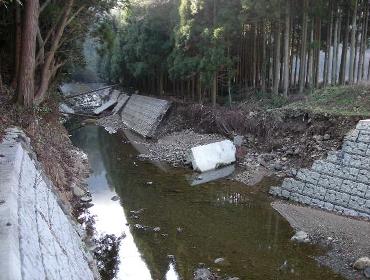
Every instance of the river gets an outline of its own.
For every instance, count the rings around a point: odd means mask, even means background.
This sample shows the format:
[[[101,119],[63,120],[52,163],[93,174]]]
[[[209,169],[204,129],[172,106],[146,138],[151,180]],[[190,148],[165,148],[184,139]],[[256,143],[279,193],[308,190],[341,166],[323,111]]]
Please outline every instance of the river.
[[[73,143],[88,154],[91,172],[88,182],[94,204],[90,209],[91,214],[95,215],[96,231],[101,234],[127,235],[120,244],[118,256],[119,264],[116,279],[130,280],[163,279],[171,280],[182,279],[193,279],[193,271],[201,266],[210,268],[220,276],[259,280],[274,279],[300,279],[304,280],[327,279],[343,279],[327,268],[319,266],[314,257],[326,252],[312,245],[295,244],[289,240],[294,232],[286,220],[277,213],[270,205],[271,199],[267,194],[268,187],[276,183],[274,179],[268,178],[253,188],[226,179],[194,187],[190,186],[186,178],[192,172],[181,168],[161,168],[149,162],[137,160],[137,151],[125,138],[123,134],[110,135],[103,128],[95,126],[87,126],[71,132]],[[120,200],[112,200],[113,196],[118,196]]]

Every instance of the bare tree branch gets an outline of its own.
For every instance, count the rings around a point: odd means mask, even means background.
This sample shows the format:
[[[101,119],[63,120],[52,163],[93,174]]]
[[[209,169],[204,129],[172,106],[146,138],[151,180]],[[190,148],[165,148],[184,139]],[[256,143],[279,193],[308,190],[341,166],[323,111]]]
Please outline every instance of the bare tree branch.
[[[41,14],[49,4],[50,4],[51,0],[46,0],[40,7],[39,13]]]

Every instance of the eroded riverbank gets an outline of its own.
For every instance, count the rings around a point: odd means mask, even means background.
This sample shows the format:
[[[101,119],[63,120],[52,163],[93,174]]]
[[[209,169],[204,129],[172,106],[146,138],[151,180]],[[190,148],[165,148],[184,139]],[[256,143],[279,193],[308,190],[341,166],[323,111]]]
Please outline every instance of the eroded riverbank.
[[[101,127],[89,126],[73,132],[73,142],[88,154],[92,171],[90,179],[90,189],[92,193],[94,206],[100,205],[107,215],[95,217],[98,226],[100,222],[116,227],[126,234],[126,240],[136,247],[140,262],[144,263],[151,279],[162,279],[169,275],[177,275],[183,279],[193,279],[194,270],[202,264],[223,277],[238,277],[242,279],[317,279],[343,279],[327,268],[318,266],[315,257],[325,253],[313,245],[298,245],[290,241],[293,231],[286,220],[270,206],[271,201],[267,194],[268,187],[277,182],[265,179],[255,187],[249,188],[242,184],[226,180],[206,184],[199,187],[191,187],[186,179],[189,172],[180,168],[167,168],[167,172],[146,161],[139,160],[135,149],[120,134],[110,135]],[[114,215],[109,205],[115,202],[111,200],[116,192],[121,200],[116,202],[115,209],[121,207],[121,218]],[[118,270],[123,272],[129,268],[125,263],[125,257],[120,257],[121,263]],[[108,232],[110,227],[104,226],[99,229],[97,225],[97,231]],[[120,252],[125,250],[126,246],[122,245]],[[94,197],[102,198],[95,203]]]

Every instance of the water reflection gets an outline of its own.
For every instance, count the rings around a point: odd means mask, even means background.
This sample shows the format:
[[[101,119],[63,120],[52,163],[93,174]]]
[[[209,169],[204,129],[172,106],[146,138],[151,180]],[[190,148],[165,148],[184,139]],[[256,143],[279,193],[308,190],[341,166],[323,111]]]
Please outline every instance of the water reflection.
[[[101,232],[120,234],[124,231],[128,237],[122,240],[119,255],[121,262],[117,278],[126,280],[157,279],[192,279],[194,270],[202,263],[216,271],[222,276],[233,276],[242,279],[300,279],[304,280],[327,279],[342,279],[329,270],[318,266],[312,257],[321,252],[312,246],[302,246],[294,244],[290,241],[293,231],[285,220],[272,208],[265,192],[268,186],[277,183],[266,180],[253,190],[242,185],[227,181],[219,181],[205,184],[198,187],[191,187],[185,176],[187,172],[180,169],[169,169],[167,173],[149,163],[136,161],[136,151],[131,145],[123,143],[122,135],[110,135],[101,128],[87,127],[73,133],[73,142],[88,153],[93,173],[89,182],[93,194],[95,206],[91,210],[97,217],[97,226]],[[227,264],[221,265],[213,263],[216,258],[226,258]],[[116,193],[122,198],[120,202],[110,200]],[[278,270],[285,262],[289,265],[289,270]],[[133,215],[129,211],[145,209]],[[170,254],[174,256],[173,261],[169,258]],[[161,228],[156,232],[152,228]],[[135,227],[136,224],[144,227]]]
[[[173,262],[170,262],[169,265],[169,267],[165,277],[166,280],[179,280],[181,279],[178,274],[176,270],[175,265]]]
[[[95,226],[99,235],[115,235],[116,237],[125,236],[120,243],[119,254],[118,258],[119,262],[118,272],[115,279],[137,279],[150,280],[152,279],[148,268],[143,259],[135,243],[128,224],[124,210],[119,201],[113,201],[112,198],[117,195],[114,190],[113,185],[109,183],[109,177],[105,168],[102,152],[99,146],[93,145],[93,143],[99,143],[99,134],[96,130],[92,130],[91,133],[83,134],[87,137],[78,138],[83,143],[87,143],[92,144],[87,146],[85,151],[88,153],[92,172],[88,180],[88,184],[93,198],[93,205],[90,209],[91,214],[95,217]]]

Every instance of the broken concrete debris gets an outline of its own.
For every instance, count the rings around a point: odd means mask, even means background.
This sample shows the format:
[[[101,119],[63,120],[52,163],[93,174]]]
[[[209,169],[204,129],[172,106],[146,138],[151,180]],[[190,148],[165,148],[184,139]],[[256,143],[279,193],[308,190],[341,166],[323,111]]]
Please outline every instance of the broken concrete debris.
[[[144,137],[149,138],[153,137],[160,123],[170,107],[171,102],[164,100],[133,94],[122,111],[122,120],[125,125],[132,130]]]
[[[220,167],[230,165],[236,161],[236,148],[234,144],[229,139],[224,141],[218,142],[202,146],[198,146],[191,149],[190,156],[190,160],[192,164],[194,170],[204,172],[216,169]]]
[[[109,100],[101,106],[95,109],[94,112],[95,115],[99,115],[100,114],[104,111],[108,109],[114,105],[118,102],[118,99],[120,95],[120,92],[116,90],[114,90],[111,95]]]
[[[128,101],[130,97],[129,95],[125,94],[121,94],[118,99],[117,101],[117,105],[114,108],[112,112],[113,112],[113,115],[115,115],[119,113],[123,108]]]
[[[61,103],[59,106],[59,112],[63,113],[64,114],[74,114],[75,112],[75,110],[66,104],[65,103]]]

